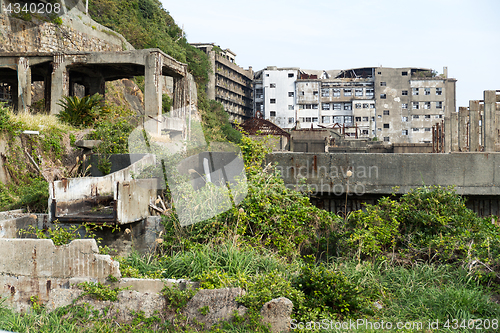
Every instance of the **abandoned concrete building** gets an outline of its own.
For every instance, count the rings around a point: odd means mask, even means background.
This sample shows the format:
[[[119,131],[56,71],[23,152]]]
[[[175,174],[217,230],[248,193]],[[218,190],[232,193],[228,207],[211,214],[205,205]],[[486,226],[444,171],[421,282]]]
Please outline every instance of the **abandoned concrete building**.
[[[207,54],[211,63],[212,70],[209,74],[209,81],[207,85],[207,94],[209,99],[221,102],[228,113],[231,121],[237,121],[241,122],[251,117],[253,113],[252,96],[253,91],[252,84],[254,74],[252,68],[244,69],[239,66],[235,63],[236,54],[229,49],[222,50],[219,46],[207,43],[192,43],[192,45],[201,50]]]
[[[353,136],[357,138],[377,138],[382,141],[394,143],[430,143],[432,139],[432,127],[454,112],[456,108],[455,79],[447,77],[447,67],[440,76],[430,69],[416,68],[397,68],[375,67],[325,71],[302,70],[298,68],[286,68],[268,67],[255,74],[254,87],[254,107],[255,113],[283,128],[294,128],[298,125],[302,128],[341,127],[347,136]]]

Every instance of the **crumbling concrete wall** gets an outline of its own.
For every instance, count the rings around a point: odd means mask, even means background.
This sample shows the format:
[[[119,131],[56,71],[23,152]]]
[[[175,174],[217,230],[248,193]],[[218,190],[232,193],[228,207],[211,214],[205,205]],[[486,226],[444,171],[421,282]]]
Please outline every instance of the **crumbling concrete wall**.
[[[19,311],[25,311],[29,306],[31,296],[36,296],[44,303],[48,301],[50,291],[55,288],[69,288],[73,279],[87,278],[95,281],[104,282],[109,275],[120,278],[119,263],[113,260],[107,255],[100,255],[96,242],[92,239],[84,239],[74,240],[69,244],[56,247],[50,239],[0,239],[0,296],[6,300],[6,304]]]

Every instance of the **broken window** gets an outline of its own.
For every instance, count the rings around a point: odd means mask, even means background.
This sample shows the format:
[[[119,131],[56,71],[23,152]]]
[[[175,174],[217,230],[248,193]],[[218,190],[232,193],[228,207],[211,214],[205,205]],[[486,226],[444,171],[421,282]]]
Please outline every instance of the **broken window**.
[[[363,135],[368,135],[368,130],[367,129],[363,129],[362,132]]]
[[[330,123],[330,116],[322,116],[322,123]]]
[[[402,71],[402,76],[407,76],[408,74],[408,72],[406,71]]]
[[[366,96],[369,97],[373,97],[374,95],[374,89],[372,88],[367,88],[366,91]]]
[[[381,94],[380,97],[382,99],[386,99],[386,94]]]
[[[368,108],[369,106],[369,104],[367,103],[363,103],[363,108]]]
[[[330,104],[328,103],[322,103],[322,110],[330,110]]]
[[[312,120],[312,122],[316,122],[317,124],[318,120],[318,117],[313,117]]]
[[[371,121],[375,121],[375,117],[371,117]]]
[[[424,88],[424,95],[430,95],[430,88]]]
[[[380,86],[386,86],[386,82],[380,82]]]
[[[408,130],[402,130],[402,135],[408,135]]]
[[[382,131],[382,128],[377,128],[377,131]]]
[[[418,132],[419,130],[419,128],[412,128],[413,133],[414,132]]]
[[[369,119],[368,117],[364,117],[363,116],[362,121],[366,122],[370,120]]]
[[[294,117],[289,117],[288,119],[288,123],[291,124],[295,123],[294,122]]]
[[[304,105],[300,104],[299,105],[299,110],[300,110],[304,109]]]
[[[363,96],[363,89],[361,88],[356,88],[355,91],[355,96]]]
[[[288,92],[288,97],[294,97],[294,92]]]
[[[334,88],[333,91],[333,97],[340,97],[340,88]]]
[[[424,109],[430,109],[431,105],[431,103],[429,102],[424,102]]]
[[[305,120],[307,122],[311,122],[311,117],[306,117]]]
[[[442,88],[436,88],[436,95],[442,95]]]
[[[408,95],[408,91],[407,90],[403,90],[402,92],[402,96],[407,96]]]
[[[301,95],[304,96],[304,91],[301,91]]]
[[[370,104],[370,108],[374,108],[373,109],[375,108],[375,104]]]
[[[408,122],[408,117],[407,116],[403,116],[402,119],[403,122]]]
[[[355,106],[356,109],[360,109],[361,107],[361,103],[356,103]]]
[[[390,142],[390,137],[384,137],[383,140],[385,142]]]
[[[389,115],[389,110],[383,110],[383,115]]]
[[[432,117],[429,115],[425,115],[424,117],[425,119],[429,119]]]
[[[270,104],[275,104],[276,103],[276,99],[270,99]]]
[[[352,110],[352,104],[350,103],[344,103],[344,110]]]
[[[334,116],[334,123],[343,123],[343,117],[341,116]]]
[[[333,106],[333,110],[341,110],[341,103],[334,103]]]
[[[355,117],[355,121],[358,122],[362,121],[361,120],[361,117]]]
[[[292,105],[288,105],[288,110],[294,110],[294,106]]]
[[[419,109],[419,102],[411,102],[413,103],[412,106],[413,109]]]
[[[352,89],[348,88],[344,88],[344,96],[352,96]]]
[[[318,104],[313,104],[312,107],[312,109],[318,109]]]
[[[270,111],[270,115],[271,117],[275,117],[276,115],[276,111]]]
[[[419,95],[419,88],[412,88],[412,95]]]
[[[322,89],[321,92],[321,96],[324,97],[329,97],[330,93],[330,90],[328,89]]]
[[[313,91],[313,95],[316,96],[318,96],[318,91]]]
[[[270,88],[276,88],[276,84],[274,83],[270,83]]]
[[[419,119],[419,115],[413,115],[413,119]]]
[[[353,117],[351,116],[344,116],[344,119],[345,123],[352,123],[353,121]]]
[[[288,77],[291,78],[295,77],[294,76],[294,73],[288,73]]]
[[[312,105],[310,104],[305,104],[305,109],[312,109]]]
[[[425,128],[425,131],[431,131],[431,128]]]
[[[402,109],[408,109],[408,103],[402,103]]]
[[[389,127],[389,123],[384,123],[383,126],[384,129],[388,129]]]
[[[376,116],[380,119],[382,118],[382,115],[380,115]]]
[[[437,102],[436,103],[436,108],[438,109],[442,109],[442,103],[443,102],[439,101]]]

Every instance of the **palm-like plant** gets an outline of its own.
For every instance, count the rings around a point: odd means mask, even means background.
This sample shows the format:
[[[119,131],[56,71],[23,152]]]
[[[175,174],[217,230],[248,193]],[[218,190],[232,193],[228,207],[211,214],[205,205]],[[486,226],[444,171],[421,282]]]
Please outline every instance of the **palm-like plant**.
[[[78,127],[85,127],[92,126],[100,118],[106,114],[107,109],[102,107],[103,96],[97,93],[96,94],[87,96],[80,98],[76,96],[64,96],[57,104],[65,109],[56,116],[62,121]]]

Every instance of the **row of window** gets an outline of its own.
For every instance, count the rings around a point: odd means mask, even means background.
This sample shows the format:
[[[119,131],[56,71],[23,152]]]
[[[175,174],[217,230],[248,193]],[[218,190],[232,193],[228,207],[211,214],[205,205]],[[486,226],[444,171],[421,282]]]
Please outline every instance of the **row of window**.
[[[362,96],[373,97],[374,95],[374,89],[372,88],[365,88],[367,89],[359,88],[342,88],[344,89],[338,88],[331,88],[333,89],[326,88],[322,88],[321,91],[321,96],[324,97],[329,97],[331,96],[336,97],[340,97],[341,95],[341,89],[343,92],[343,96],[344,96],[348,97],[353,95],[357,97],[364,97]],[[317,95],[316,91],[312,94]],[[304,92],[302,92],[303,96]]]
[[[321,122],[326,124],[333,123],[343,124],[342,123],[348,124],[352,124],[353,122],[353,116],[322,116],[321,118]],[[303,117],[299,118],[301,122],[310,122],[317,123],[319,119],[318,117]],[[293,118],[288,118],[290,123],[290,119],[292,119],[292,123],[293,122]]]

